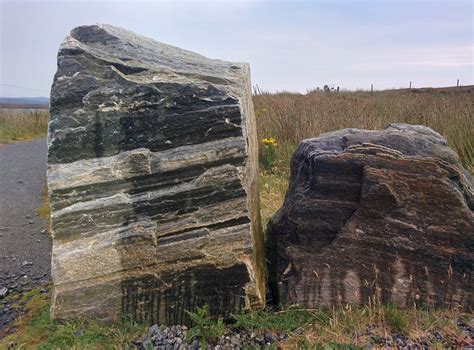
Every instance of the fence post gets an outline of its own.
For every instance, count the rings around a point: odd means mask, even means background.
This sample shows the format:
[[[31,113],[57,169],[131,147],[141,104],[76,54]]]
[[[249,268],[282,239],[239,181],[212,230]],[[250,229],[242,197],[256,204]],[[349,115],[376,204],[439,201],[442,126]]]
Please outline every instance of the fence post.
[[[410,91],[412,87],[412,83],[410,80],[409,87]]]
[[[371,94],[373,91],[373,83],[371,83]]]
[[[457,87],[459,87],[459,79],[457,79]]]

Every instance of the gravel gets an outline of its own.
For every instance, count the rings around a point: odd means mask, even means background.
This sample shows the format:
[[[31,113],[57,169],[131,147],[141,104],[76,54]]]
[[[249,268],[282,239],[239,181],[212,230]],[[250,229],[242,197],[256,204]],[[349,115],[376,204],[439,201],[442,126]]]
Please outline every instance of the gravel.
[[[198,337],[193,338],[188,344],[186,341],[186,336],[189,329],[185,326],[160,327],[155,324],[149,328],[147,333],[140,338],[134,341],[132,345],[136,348],[146,350],[152,349],[157,350],[199,350],[201,346],[201,339]],[[268,333],[256,333],[247,330],[233,329],[229,328],[220,338],[211,344],[207,342],[207,349],[214,350],[228,350],[241,349],[245,347],[266,349],[274,346],[277,342],[285,340],[288,335],[282,334]]]

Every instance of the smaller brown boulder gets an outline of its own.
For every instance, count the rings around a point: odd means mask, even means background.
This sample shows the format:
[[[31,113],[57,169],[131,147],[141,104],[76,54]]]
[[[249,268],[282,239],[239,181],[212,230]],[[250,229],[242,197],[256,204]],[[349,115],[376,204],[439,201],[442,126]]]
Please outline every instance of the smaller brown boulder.
[[[452,306],[473,309],[474,219],[474,203],[472,179],[460,164],[456,153],[448,147],[445,138],[427,127],[395,123],[380,131],[345,129],[302,141],[292,159],[290,184],[283,206],[271,220],[268,233],[268,252],[270,279],[276,301],[284,305],[295,304],[309,308],[339,304],[365,304],[371,298],[403,307],[418,305],[430,307]]]

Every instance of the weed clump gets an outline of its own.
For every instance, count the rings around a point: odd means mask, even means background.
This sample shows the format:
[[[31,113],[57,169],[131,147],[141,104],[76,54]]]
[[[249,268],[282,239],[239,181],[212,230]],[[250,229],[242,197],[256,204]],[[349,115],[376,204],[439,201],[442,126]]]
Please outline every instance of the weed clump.
[[[201,339],[201,349],[205,350],[207,342],[215,342],[223,334],[225,330],[225,326],[222,319],[220,318],[216,321],[210,318],[208,312],[208,308],[205,304],[205,306],[197,308],[196,312],[186,311],[187,313],[195,324],[188,332],[186,337],[187,341],[191,341],[193,338],[198,337]]]

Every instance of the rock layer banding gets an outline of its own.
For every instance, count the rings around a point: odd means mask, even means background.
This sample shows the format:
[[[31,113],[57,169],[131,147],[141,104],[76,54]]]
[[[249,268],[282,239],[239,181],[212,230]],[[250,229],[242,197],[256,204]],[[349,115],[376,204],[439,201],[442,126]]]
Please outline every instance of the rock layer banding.
[[[88,317],[109,321],[125,316],[167,324],[186,324],[190,321],[186,311],[193,311],[198,306],[208,305],[211,314],[225,316],[242,308],[260,308],[264,303],[263,250],[258,208],[257,176],[258,172],[257,145],[248,64],[209,59],[195,53],[167,45],[110,25],[93,25],[74,28],[62,44],[58,54],[58,68],[52,85],[48,142],[48,184],[52,211],[51,224],[53,235],[52,273],[54,285],[52,315],[57,318]]]
[[[460,307],[468,310],[473,308],[474,220],[474,204],[472,178],[461,166],[456,155],[441,136],[427,127],[402,124],[394,124],[381,131],[347,129],[322,135],[317,138],[302,141],[292,159],[290,184],[283,206],[272,219],[268,235],[271,284],[276,301],[285,305],[296,304],[309,308],[342,304],[365,304],[376,300],[404,307],[419,305],[429,307]]]

